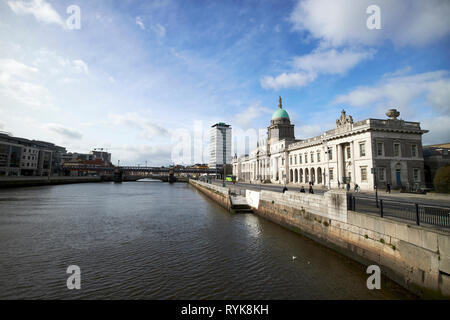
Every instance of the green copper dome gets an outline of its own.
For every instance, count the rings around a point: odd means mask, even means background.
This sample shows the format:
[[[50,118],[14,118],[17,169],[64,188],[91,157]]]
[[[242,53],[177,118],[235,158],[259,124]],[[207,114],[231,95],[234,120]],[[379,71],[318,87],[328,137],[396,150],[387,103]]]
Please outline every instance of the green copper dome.
[[[288,114],[285,110],[281,108],[274,112],[274,113],[272,117],[272,121],[273,120],[281,118],[285,118],[289,119],[289,115]]]
[[[282,100],[280,95],[279,98],[279,103],[278,107],[279,109],[273,113],[272,120],[274,120],[282,118],[287,118],[289,121],[289,116],[287,112],[286,111],[282,109]]]

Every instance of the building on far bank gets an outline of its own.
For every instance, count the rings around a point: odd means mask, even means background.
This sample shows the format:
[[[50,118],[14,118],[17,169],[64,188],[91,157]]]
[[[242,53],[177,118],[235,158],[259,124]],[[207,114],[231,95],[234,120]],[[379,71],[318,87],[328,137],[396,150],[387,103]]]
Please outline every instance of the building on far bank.
[[[441,144],[424,146],[423,149],[424,161],[425,181],[427,188],[434,188],[433,183],[435,175],[438,169],[447,165],[450,165],[450,143],[445,143]]]
[[[63,158],[63,170],[65,175],[77,176],[94,175],[103,175],[109,173],[109,168],[113,167],[111,160],[111,153],[106,152],[103,148],[98,148],[88,153],[67,153]],[[106,168],[104,171],[100,170],[100,168]]]
[[[209,168],[223,168],[227,164],[231,164],[231,133],[232,131],[231,126],[221,122],[220,122],[213,125],[210,129],[210,139],[209,148],[210,153]]]
[[[54,174],[58,174],[61,166],[61,158],[63,153],[65,153],[65,148],[57,146],[51,143],[47,142],[27,139],[18,137],[14,137],[10,134],[6,133],[0,133],[0,176],[46,176]]]
[[[111,164],[111,153],[107,152],[104,148],[96,148],[91,152],[95,157],[95,159],[100,159],[107,163]]]
[[[278,109],[273,114],[268,130],[268,137],[266,143],[259,143],[257,148],[253,150],[249,154],[239,158],[235,156],[233,160],[233,173],[239,181],[245,181],[256,182],[260,181],[283,184],[299,185],[312,183],[316,186],[320,185],[333,188],[342,187],[348,182],[353,189],[356,183],[363,190],[373,190],[376,184],[378,188],[385,188],[388,183],[394,188],[403,188],[409,190],[417,188],[423,188],[425,184],[424,173],[424,163],[422,147],[422,135],[429,131],[421,129],[419,122],[410,122],[397,119],[400,114],[396,109],[391,109],[386,113],[388,119],[370,119],[354,122],[352,117],[342,110],[340,117],[336,121],[336,128],[329,130],[318,136],[303,140],[295,139],[294,132],[294,126],[290,121],[288,113],[283,109],[280,96]]]

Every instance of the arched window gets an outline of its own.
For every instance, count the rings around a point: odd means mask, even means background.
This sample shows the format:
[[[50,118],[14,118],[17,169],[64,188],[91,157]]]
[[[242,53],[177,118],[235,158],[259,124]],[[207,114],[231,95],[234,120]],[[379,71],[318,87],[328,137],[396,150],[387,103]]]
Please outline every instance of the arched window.
[[[299,182],[302,183],[303,183],[303,169],[300,169],[300,173]]]
[[[305,182],[309,182],[309,171],[306,167],[305,172]]]
[[[315,176],[315,169],[313,168],[311,168],[311,182],[316,183]]]
[[[319,167],[317,170],[317,183],[320,184],[322,183],[322,169]]]
[[[298,181],[298,171],[299,170],[295,169],[295,183],[299,182]]]
[[[290,182],[293,182],[294,177],[293,176],[293,171],[294,170],[290,169]]]

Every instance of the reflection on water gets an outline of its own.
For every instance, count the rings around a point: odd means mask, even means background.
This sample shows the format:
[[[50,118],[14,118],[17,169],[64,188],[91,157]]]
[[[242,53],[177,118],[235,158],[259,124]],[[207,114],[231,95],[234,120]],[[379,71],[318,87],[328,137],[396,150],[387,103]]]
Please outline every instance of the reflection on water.
[[[187,184],[171,184],[158,182],[139,181],[119,184],[109,183],[80,184],[0,190],[0,279],[2,299],[20,298],[41,299],[67,298],[109,299],[371,299],[409,298],[407,292],[384,278],[381,291],[371,291],[366,288],[367,277],[364,267],[310,240],[254,215],[232,215]],[[68,290],[66,268],[73,264],[81,266],[81,290]]]

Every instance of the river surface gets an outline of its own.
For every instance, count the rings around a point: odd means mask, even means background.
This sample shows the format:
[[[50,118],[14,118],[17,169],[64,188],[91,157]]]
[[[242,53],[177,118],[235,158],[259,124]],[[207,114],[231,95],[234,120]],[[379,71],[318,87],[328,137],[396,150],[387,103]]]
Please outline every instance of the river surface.
[[[383,277],[381,290],[368,290],[366,286],[367,275],[363,266],[308,239],[252,214],[232,215],[188,184],[178,183],[174,184],[146,181],[119,183],[95,183],[8,189],[0,189],[0,299],[241,299],[402,299],[413,298],[402,288]],[[69,276],[66,272],[68,265],[78,265],[81,270],[81,290],[68,290],[66,283]]]

